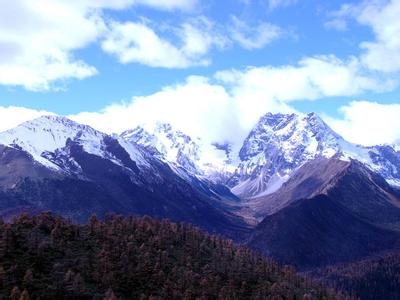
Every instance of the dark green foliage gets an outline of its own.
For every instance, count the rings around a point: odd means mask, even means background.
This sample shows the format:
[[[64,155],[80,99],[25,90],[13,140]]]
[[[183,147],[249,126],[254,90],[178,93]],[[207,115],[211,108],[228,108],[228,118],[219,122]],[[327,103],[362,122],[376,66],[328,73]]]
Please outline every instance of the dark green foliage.
[[[396,252],[377,257],[362,260],[358,262],[319,269],[310,273],[310,275],[325,282],[337,287],[339,289],[344,290],[355,295],[361,299],[380,299],[391,300],[400,299],[400,252]]]
[[[167,220],[159,221],[146,217],[141,218],[110,216],[103,223],[93,216],[87,225],[76,225],[47,213],[34,217],[22,216],[10,223],[0,223],[0,299],[12,298],[17,299],[186,299],[331,299],[343,298],[332,292],[300,277],[289,267],[283,267],[227,240],[206,234],[190,225],[172,223]]]

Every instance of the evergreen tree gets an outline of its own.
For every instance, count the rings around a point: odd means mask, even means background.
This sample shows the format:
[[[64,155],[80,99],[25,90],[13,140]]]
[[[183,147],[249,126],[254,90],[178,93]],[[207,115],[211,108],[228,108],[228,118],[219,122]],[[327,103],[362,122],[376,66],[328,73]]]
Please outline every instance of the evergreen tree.
[[[173,223],[168,220],[158,221],[148,217],[138,218],[109,215],[104,222],[93,216],[87,225],[77,225],[47,213],[32,217],[22,216],[9,224],[1,224],[0,240],[6,250],[0,268],[0,300],[7,297],[14,299],[86,299],[103,297],[107,300],[117,299],[116,294],[123,299],[277,299],[301,299],[305,295],[315,299],[338,299],[338,294],[299,276],[290,268],[282,268],[275,262],[234,243],[217,236],[210,236],[191,225],[180,223]]]

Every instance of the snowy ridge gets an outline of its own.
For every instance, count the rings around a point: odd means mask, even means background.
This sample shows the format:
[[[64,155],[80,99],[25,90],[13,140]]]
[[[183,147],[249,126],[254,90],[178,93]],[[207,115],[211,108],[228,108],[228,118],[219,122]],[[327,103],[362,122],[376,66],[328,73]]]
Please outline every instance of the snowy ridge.
[[[236,171],[234,185],[232,189],[237,195],[246,198],[256,197],[272,193],[278,189],[290,176],[292,172],[306,162],[320,156],[331,157],[340,151],[340,144],[345,142],[342,138],[329,128],[316,114],[312,113],[305,116],[293,114],[274,114],[268,113],[260,119],[258,123],[250,133],[244,142],[239,154],[241,161]]]
[[[379,173],[392,185],[400,185],[400,155],[393,147],[385,146],[366,147],[350,143],[335,132],[315,113],[310,113],[306,115],[288,114],[277,114],[267,113],[259,121],[246,138],[238,153],[232,153],[230,145],[216,143],[208,145],[199,138],[194,139],[168,124],[159,123],[149,128],[140,127],[124,132],[121,137],[133,143],[141,145],[156,156],[166,162],[182,177],[186,171],[196,176],[229,186],[234,194],[243,198],[251,198],[264,196],[275,192],[289,179],[291,174],[305,163],[318,157],[330,158],[336,156],[343,160],[355,159],[363,163],[374,171]]]
[[[29,153],[35,161],[49,168],[60,171],[69,171],[53,161],[54,154],[62,160],[67,160],[78,168],[77,163],[68,159],[69,153],[65,148],[69,140],[76,142],[82,146],[85,152],[98,156],[109,159],[115,163],[120,164],[113,156],[107,153],[104,139],[107,135],[92,128],[92,127],[75,122],[65,117],[52,115],[50,116],[45,116],[29,121],[25,122],[14,128],[0,133],[0,143],[12,147],[21,149]],[[143,163],[143,159],[139,152],[129,143],[124,144],[131,158]],[[59,157],[64,156],[64,158]]]
[[[179,130],[174,129],[170,124],[158,123],[149,127],[138,127],[118,135],[109,136],[94,129],[89,126],[80,124],[61,116],[46,116],[23,123],[13,129],[0,133],[0,144],[24,150],[32,155],[33,159],[46,167],[60,171],[71,172],[78,172],[80,167],[74,160],[69,152],[68,141],[81,145],[85,152],[107,159],[116,164],[125,165],[109,151],[106,140],[115,140],[138,166],[151,169],[155,159],[167,163],[175,173],[185,180],[193,179],[204,180],[230,187],[233,193],[242,198],[252,198],[264,196],[275,192],[288,180],[293,172],[307,162],[319,157],[330,158],[334,156],[346,161],[353,159],[361,162],[384,177],[390,185],[400,186],[400,155],[399,146],[383,145],[368,147],[352,144],[333,131],[323,120],[314,113],[304,115],[267,113],[257,123],[244,141],[238,153],[232,153],[232,145],[215,143],[208,144],[199,138],[193,138]]]
[[[45,116],[23,123],[16,127],[7,131],[0,133],[0,143],[11,146],[16,146],[31,154],[36,161],[48,167],[55,169],[59,169],[55,164],[51,162],[46,158],[41,155],[46,152],[53,152],[57,149],[65,147],[68,139],[73,140],[79,140],[83,146],[86,152],[97,155],[102,156],[102,141],[105,135],[88,126],[76,123],[67,118],[58,116]]]
[[[133,130],[126,131],[121,134],[121,138],[134,143],[141,145],[155,155],[167,162],[171,162],[176,163],[183,167],[187,170],[196,173],[201,172],[196,168],[196,164],[199,160],[199,145],[188,136],[179,131],[172,130],[172,127],[168,124],[157,123],[154,129],[154,133],[152,135],[142,127],[138,127]]]
[[[318,116],[314,112],[306,115],[286,114],[274,114],[268,113],[259,120],[244,142],[239,154],[241,161],[236,171],[232,184],[232,191],[241,197],[250,198],[264,196],[277,190],[283,183],[289,179],[291,173],[305,163],[318,157],[330,158],[336,156],[343,160],[355,159],[363,163],[376,172],[380,173],[389,183],[394,184],[400,183],[400,155],[391,147],[383,148],[379,146],[373,147],[365,147],[348,142],[335,132]]]
[[[148,128],[140,127],[126,131],[121,134],[121,138],[144,147],[154,155],[171,165],[174,170],[181,168],[189,172],[193,175],[207,178],[216,181],[220,181],[219,176],[233,171],[234,167],[230,166],[229,152],[226,147],[217,144],[213,145],[207,145],[199,138],[193,138],[179,130],[174,129],[170,124],[158,123]],[[180,174],[183,172],[176,172]]]
[[[399,139],[393,143],[392,146],[395,151],[400,152],[400,139]]]

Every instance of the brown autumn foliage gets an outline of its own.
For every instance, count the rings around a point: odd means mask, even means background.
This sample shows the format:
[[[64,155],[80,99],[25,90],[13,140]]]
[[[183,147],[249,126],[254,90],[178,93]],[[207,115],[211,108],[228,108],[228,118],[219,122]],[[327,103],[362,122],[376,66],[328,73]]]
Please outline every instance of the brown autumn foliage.
[[[103,222],[93,216],[86,225],[78,225],[48,213],[32,217],[24,215],[9,223],[0,222],[0,299],[189,299],[340,299],[345,298],[333,291],[316,284],[297,275],[292,268],[280,266],[275,262],[220,237],[207,234],[189,224],[173,223],[167,220],[158,221],[146,216],[141,218],[131,217],[110,216]]]
[[[374,257],[367,258],[356,262],[327,267],[312,271],[309,275],[319,280],[320,282],[328,284],[364,300],[375,299],[395,300],[400,299],[400,251],[398,251]]]

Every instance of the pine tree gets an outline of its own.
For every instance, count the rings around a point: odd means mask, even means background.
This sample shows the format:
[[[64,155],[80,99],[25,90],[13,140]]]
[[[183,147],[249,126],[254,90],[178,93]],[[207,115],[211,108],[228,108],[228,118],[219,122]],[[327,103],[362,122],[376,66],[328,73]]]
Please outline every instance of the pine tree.
[[[28,295],[35,299],[46,298],[59,299],[63,297],[73,299],[88,298],[92,296],[107,299],[116,299],[113,288],[122,299],[262,299],[282,298],[297,299],[309,295],[314,299],[335,299],[335,294],[304,280],[288,268],[284,269],[274,262],[219,237],[210,236],[190,225],[160,221],[149,218],[123,218],[111,215],[105,222],[93,219],[90,225],[76,225],[48,214],[19,219],[14,223],[1,225],[3,240],[7,240],[7,273],[0,268],[0,276],[6,284],[0,287],[0,299],[8,297],[17,300]],[[35,239],[47,244],[43,251],[26,251]],[[382,279],[376,281],[376,286],[383,283]],[[16,285],[10,294],[10,286]],[[50,244],[52,237],[55,242]],[[24,289],[22,293],[18,286]]]
[[[99,221],[96,215],[97,214],[92,214],[92,215],[89,220],[90,232],[90,234],[94,234],[96,232],[99,225]]]

